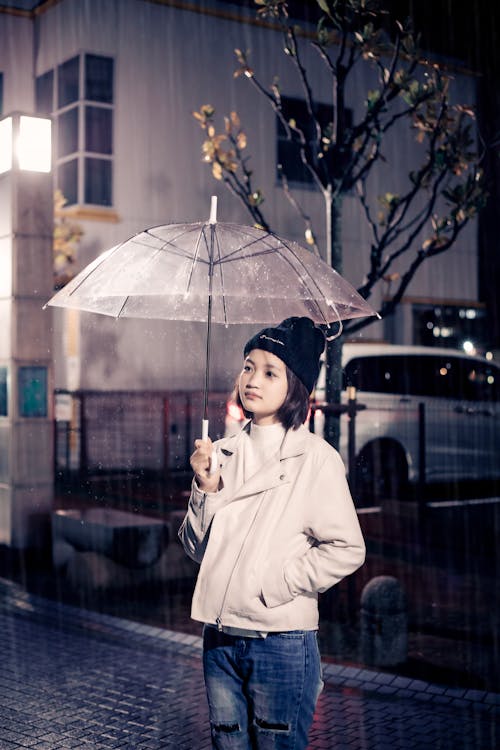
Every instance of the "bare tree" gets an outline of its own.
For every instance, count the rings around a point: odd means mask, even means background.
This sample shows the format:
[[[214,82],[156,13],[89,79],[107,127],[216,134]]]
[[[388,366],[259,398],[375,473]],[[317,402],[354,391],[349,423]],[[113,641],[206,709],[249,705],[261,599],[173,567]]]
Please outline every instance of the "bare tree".
[[[235,49],[238,66],[235,73],[257,89],[268,106],[272,108],[296,154],[316,190],[323,196],[327,243],[323,256],[337,271],[342,272],[342,222],[343,202],[346,194],[356,194],[372,237],[359,291],[366,300],[380,283],[387,287],[379,313],[383,318],[393,312],[423,262],[451,249],[461,231],[486,203],[486,193],[472,107],[451,102],[449,76],[442,67],[422,56],[410,24],[393,20],[377,0],[317,0],[318,22],[315,31],[291,21],[288,0],[255,0],[260,18],[280,25],[284,49],[302,86],[307,118],[301,122],[288,115],[277,79],[265,86],[252,66],[248,54]],[[204,131],[203,155],[215,178],[222,181],[248,210],[255,224],[270,229],[263,207],[265,196],[255,184],[247,153],[248,136],[236,111],[224,118],[224,130],[217,133],[214,107],[205,104],[194,115]],[[375,166],[385,160],[383,148],[391,138],[399,138],[401,123],[406,123],[415,135],[415,152],[422,154],[419,166],[409,172],[405,190],[385,193],[374,202],[369,185]],[[331,78],[331,119],[327,122],[318,116],[309,74],[304,61],[304,45],[311,45]],[[351,87],[353,70],[360,65],[370,66],[376,75],[374,88],[358,93],[365,103],[360,117],[354,122],[347,104],[359,95]],[[304,225],[305,242],[317,250],[316,235],[311,217],[304,211],[284,172],[280,170],[282,188]],[[328,346],[327,367],[327,401],[338,402],[340,394],[339,344]],[[335,444],[338,427],[335,419],[327,420],[326,438]],[[344,333],[352,333],[372,321],[366,320],[346,324]]]

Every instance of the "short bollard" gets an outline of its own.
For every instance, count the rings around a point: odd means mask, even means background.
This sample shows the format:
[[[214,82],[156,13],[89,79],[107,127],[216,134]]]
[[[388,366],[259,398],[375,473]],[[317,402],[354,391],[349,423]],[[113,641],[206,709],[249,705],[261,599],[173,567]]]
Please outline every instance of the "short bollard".
[[[406,661],[408,648],[408,625],[406,595],[401,585],[396,578],[389,576],[379,576],[370,580],[364,587],[361,597],[361,635],[360,639],[361,657],[365,665],[380,666],[393,666]]]

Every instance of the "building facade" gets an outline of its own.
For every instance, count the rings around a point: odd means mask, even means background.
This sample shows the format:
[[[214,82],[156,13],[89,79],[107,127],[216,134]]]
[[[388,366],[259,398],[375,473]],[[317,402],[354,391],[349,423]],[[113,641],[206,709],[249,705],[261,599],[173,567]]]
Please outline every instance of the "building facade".
[[[302,242],[304,229],[278,183],[276,167],[282,145],[274,114],[244,78],[234,78],[236,48],[248,50],[262,80],[271,82],[278,75],[283,96],[299,111],[303,97],[301,86],[281,48],[281,32],[271,24],[258,23],[248,4],[219,0],[179,1],[169,0],[0,0],[0,105],[4,114],[14,111],[50,113],[54,127],[54,186],[60,188],[67,200],[67,211],[84,229],[77,260],[78,270],[106,249],[147,227],[178,221],[198,221],[208,218],[211,194],[219,195],[219,220],[249,223],[249,215],[221,183],[215,182],[201,157],[202,134],[191,113],[206,103],[214,105],[222,127],[222,115],[236,109],[245,123],[254,174],[265,196],[265,208],[274,232]],[[106,390],[198,389],[202,387],[204,325],[198,324],[108,319],[102,316],[54,310],[54,355],[55,385],[60,388]],[[440,340],[455,325],[454,345],[461,345],[462,325],[482,316],[478,296],[476,227],[472,223],[460,236],[451,261],[447,253],[422,265],[396,315],[384,323],[374,323],[362,331],[362,338],[413,344],[433,335]],[[367,266],[370,239],[354,196],[346,198],[343,223],[343,275],[358,287]],[[225,354],[213,357],[212,388],[219,391],[230,388],[240,362],[241,348],[252,329],[236,326],[214,331],[214,349]],[[400,185],[413,161],[414,141],[409,129],[401,128],[399,137],[383,149],[387,162],[378,168],[374,190],[381,193]],[[312,49],[304,54],[318,107],[329,105],[330,80]],[[324,246],[323,199],[296,176],[301,203],[314,220],[320,249]],[[456,71],[453,84],[461,102],[475,103],[475,77]],[[352,112],[354,118],[364,104],[357,92],[369,89],[371,74],[367,67],[352,80]],[[374,307],[380,304],[383,290],[373,300]]]

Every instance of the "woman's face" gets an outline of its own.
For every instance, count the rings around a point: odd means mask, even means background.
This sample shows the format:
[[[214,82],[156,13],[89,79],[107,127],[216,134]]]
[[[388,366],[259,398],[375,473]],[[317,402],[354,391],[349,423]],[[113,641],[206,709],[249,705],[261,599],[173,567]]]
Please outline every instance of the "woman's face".
[[[261,426],[272,424],[278,422],[277,413],[287,397],[288,385],[285,363],[275,355],[261,349],[254,349],[245,358],[243,370],[240,375],[238,384],[240,398],[245,410],[252,413],[254,423]]]

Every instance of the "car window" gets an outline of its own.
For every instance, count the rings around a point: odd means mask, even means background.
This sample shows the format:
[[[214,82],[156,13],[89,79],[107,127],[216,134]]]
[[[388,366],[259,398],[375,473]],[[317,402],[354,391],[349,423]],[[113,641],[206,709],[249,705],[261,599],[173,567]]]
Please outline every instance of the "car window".
[[[494,366],[468,359],[446,355],[385,355],[353,358],[346,365],[344,375],[344,386],[353,385],[360,391],[413,396],[422,396],[465,400],[494,402],[499,400],[500,382],[499,369]]]
[[[500,369],[487,364],[471,362],[466,368],[465,375],[467,382],[467,393],[470,400],[477,401],[498,402],[500,399]]]
[[[349,361],[345,369],[345,380],[346,386],[355,386],[358,391],[396,394],[409,393],[409,369],[406,365],[407,358],[402,358],[381,355],[373,357],[358,357]]]

